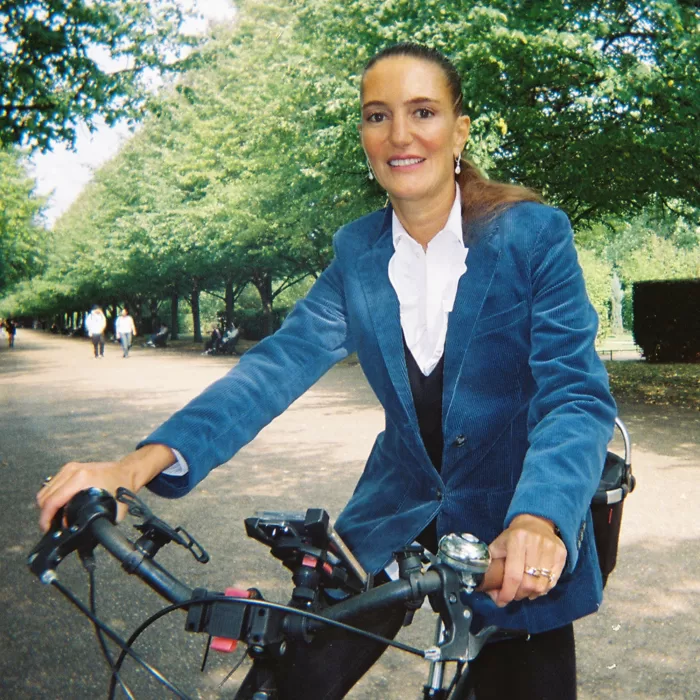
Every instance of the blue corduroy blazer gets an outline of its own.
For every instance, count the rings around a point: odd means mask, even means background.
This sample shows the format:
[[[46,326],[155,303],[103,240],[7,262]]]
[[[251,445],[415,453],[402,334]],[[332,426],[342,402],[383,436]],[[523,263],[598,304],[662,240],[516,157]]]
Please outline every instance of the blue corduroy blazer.
[[[386,427],[376,440],[355,491],[335,526],[367,569],[376,573],[390,561],[393,552],[410,543],[435,516],[438,536],[451,532],[470,532],[491,543],[517,514],[528,513],[548,518],[557,524],[568,553],[566,570],[554,590],[538,600],[515,602],[499,610],[486,595],[474,595],[476,621],[535,633],[558,627],[598,609],[602,589],[588,507],[600,476],[616,413],[604,368],[593,346],[598,320],[587,296],[567,217],[557,209],[534,203],[519,203],[464,232],[469,251],[448,326],[445,349],[443,407],[444,448],[441,474],[434,469],[421,439],[405,361],[398,299],[388,277],[388,264],[393,252],[390,209],[378,211],[342,227],[334,237],[335,258],[276,333],[242,356],[238,365],[140,443],[162,443],[180,451],[190,467],[186,477],[159,476],[148,487],[167,498],[184,495],[218,465],[227,461],[339,360],[356,350],[365,375],[386,412]]]

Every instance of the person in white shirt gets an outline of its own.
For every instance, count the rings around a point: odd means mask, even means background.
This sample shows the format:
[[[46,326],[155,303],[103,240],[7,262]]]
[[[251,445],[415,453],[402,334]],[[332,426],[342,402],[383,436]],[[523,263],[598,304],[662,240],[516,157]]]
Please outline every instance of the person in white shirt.
[[[124,307],[115,322],[115,332],[117,340],[119,340],[123,351],[123,357],[128,358],[130,349],[133,339],[137,334],[135,325],[133,319],[129,314],[128,308]]]
[[[105,346],[104,333],[106,326],[106,318],[102,310],[99,306],[95,306],[85,320],[85,325],[86,331],[92,342],[94,351],[94,358],[104,358],[104,350]]]
[[[439,537],[451,532],[472,532],[486,542],[506,573],[493,592],[471,596],[474,630],[490,625],[512,630],[519,638],[489,645],[470,666],[477,698],[574,700],[576,693],[575,653],[572,621],[597,610],[603,591],[593,538],[589,504],[599,479],[616,412],[605,372],[594,348],[597,320],[587,297],[567,217],[527,189],[489,180],[461,156],[469,135],[470,121],[462,112],[461,80],[453,65],[434,48],[405,43],[381,51],[369,61],[362,76],[360,133],[370,175],[388,194],[388,207],[345,225],[334,235],[334,259],[277,332],[243,355],[238,365],[144,439],[136,451],[116,462],[66,465],[37,496],[44,530],[59,507],[88,484],[114,492],[121,485],[133,491],[145,486],[161,496],[184,496],[215,467],[227,461],[334,364],[355,350],[367,379],[385,411],[385,428],[376,440],[355,491],[335,526],[364,568],[380,580],[393,554],[416,539],[434,552]],[[383,651],[384,645],[326,629],[309,644],[291,643],[273,671],[281,700],[342,698]],[[366,621],[369,629],[386,637],[398,633],[406,613],[399,604]]]

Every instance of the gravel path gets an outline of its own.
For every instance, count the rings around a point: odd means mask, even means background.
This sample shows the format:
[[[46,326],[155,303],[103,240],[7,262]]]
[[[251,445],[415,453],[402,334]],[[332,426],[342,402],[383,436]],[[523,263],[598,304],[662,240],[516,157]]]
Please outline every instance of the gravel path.
[[[56,591],[45,589],[26,571],[25,556],[39,538],[33,496],[41,481],[68,460],[112,459],[124,454],[142,436],[237,361],[138,348],[124,361],[117,346],[108,346],[105,360],[93,360],[90,342],[19,329],[15,350],[0,348],[0,471],[4,478],[0,498],[1,530],[5,535],[0,562],[0,698],[105,698],[108,674],[90,626]],[[626,504],[618,569],[611,577],[601,612],[578,623],[580,699],[700,698],[700,678],[696,660],[700,646],[700,420],[697,412],[628,405],[619,408],[634,442],[633,465],[640,485]],[[183,550],[162,553],[162,562],[191,584],[221,590],[230,584],[259,586],[272,600],[285,600],[290,587],[284,570],[261,546],[245,537],[241,520],[258,509],[275,510],[325,506],[335,517],[352,491],[375,435],[382,429],[382,414],[358,367],[343,365],[332,370],[231,462],[217,470],[187,498],[172,502],[146,496],[151,507],[169,523],[182,525],[207,547],[213,560],[206,568],[196,564]],[[136,648],[194,698],[233,697],[240,672],[220,690],[219,686],[232,664],[229,656],[212,657],[203,675],[198,672],[204,640],[184,633],[182,615],[173,615],[150,630]],[[157,597],[102,556],[98,570],[98,609],[104,620],[126,635],[161,603]],[[354,700],[419,698],[426,663],[392,650],[348,696]],[[421,610],[416,623],[402,632],[401,639],[423,647],[431,643],[433,617]],[[82,596],[86,595],[85,575],[75,561],[66,561],[59,571],[62,580]],[[159,698],[168,695],[135,671],[128,673],[141,698]]]

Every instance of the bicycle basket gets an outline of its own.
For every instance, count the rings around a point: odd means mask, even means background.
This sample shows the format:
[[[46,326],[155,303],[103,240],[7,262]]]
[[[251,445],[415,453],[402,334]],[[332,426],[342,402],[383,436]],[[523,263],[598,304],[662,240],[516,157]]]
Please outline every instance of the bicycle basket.
[[[616,565],[624,500],[635,487],[635,480],[631,468],[631,445],[628,432],[620,419],[616,417],[615,424],[622,435],[625,453],[623,457],[609,451],[606,456],[602,477],[591,504],[595,541],[604,586]]]

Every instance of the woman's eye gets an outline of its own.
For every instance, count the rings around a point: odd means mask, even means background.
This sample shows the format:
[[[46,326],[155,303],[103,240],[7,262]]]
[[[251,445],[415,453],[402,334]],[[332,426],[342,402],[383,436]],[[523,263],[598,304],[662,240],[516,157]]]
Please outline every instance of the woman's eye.
[[[417,110],[416,111],[416,115],[421,119],[425,119],[429,118],[434,115],[433,111],[427,108],[421,108]]]
[[[366,121],[372,123],[379,123],[385,120],[386,114],[379,112],[373,112],[366,116]]]

